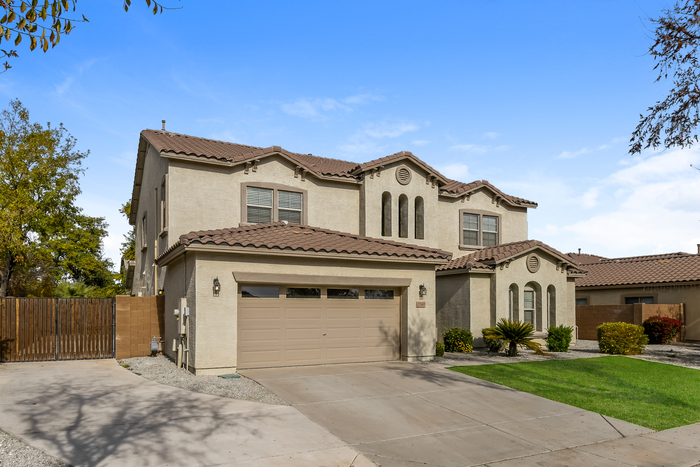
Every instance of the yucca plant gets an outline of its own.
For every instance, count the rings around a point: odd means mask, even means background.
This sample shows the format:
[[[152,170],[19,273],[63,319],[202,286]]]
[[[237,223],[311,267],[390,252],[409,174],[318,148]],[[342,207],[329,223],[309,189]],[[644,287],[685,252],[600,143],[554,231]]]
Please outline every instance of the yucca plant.
[[[539,355],[546,355],[540,345],[534,341],[534,331],[533,326],[529,323],[502,318],[494,328],[483,329],[483,333],[484,337],[490,339],[501,339],[508,342],[508,348],[507,355],[511,357],[517,356],[517,352],[518,346],[524,346],[529,348]]]

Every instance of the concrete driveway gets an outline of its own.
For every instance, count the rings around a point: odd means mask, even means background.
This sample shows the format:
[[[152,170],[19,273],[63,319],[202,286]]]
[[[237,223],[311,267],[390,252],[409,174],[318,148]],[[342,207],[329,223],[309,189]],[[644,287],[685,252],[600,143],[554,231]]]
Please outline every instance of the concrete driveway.
[[[301,412],[362,453],[370,460],[384,467],[407,466],[468,466],[472,465],[507,466],[643,466],[657,465],[692,466],[700,463],[700,424],[658,433],[632,424],[517,391],[450,371],[436,364],[391,363],[335,365],[241,371],[281,396]]]
[[[0,365],[0,428],[74,466],[257,466],[261,467],[302,465],[319,466],[366,466],[372,464],[322,427],[310,421],[293,407],[277,406],[199,394],[148,381],[122,368],[113,359],[39,363],[16,363]]]

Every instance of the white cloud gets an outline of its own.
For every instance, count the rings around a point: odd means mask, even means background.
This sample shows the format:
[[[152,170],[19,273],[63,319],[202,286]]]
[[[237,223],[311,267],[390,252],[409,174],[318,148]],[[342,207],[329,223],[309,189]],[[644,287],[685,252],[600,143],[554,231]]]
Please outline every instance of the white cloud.
[[[565,199],[570,206],[568,214],[562,211],[562,218],[570,217],[559,228],[557,233],[534,229],[547,242],[551,242],[559,248],[567,248],[571,251],[580,246],[587,252],[615,257],[682,251],[694,252],[700,240],[700,207],[697,201],[700,197],[700,174],[689,166],[700,161],[700,149],[680,149],[655,155],[611,174],[595,183],[581,197]],[[591,216],[575,216],[581,212],[571,208],[576,206],[586,209],[597,208]]]
[[[609,142],[598,146],[592,149],[585,147],[577,151],[564,151],[554,158],[556,159],[572,159],[584,154],[601,151],[608,149],[625,140],[624,138],[616,137]]]
[[[431,142],[427,140],[415,140],[411,142],[413,143],[412,144],[416,146],[425,146],[429,144]]]
[[[494,146],[486,145],[464,144],[454,145],[448,148],[448,150],[453,151],[469,152],[482,153],[493,151],[502,151],[506,150],[511,147],[507,145]]]
[[[487,132],[481,137],[484,139],[494,140],[498,138],[500,135],[499,133],[495,132]]]
[[[339,146],[339,149],[347,153],[360,155],[361,154],[373,154],[390,151],[388,144],[380,144],[379,141],[389,139],[394,139],[408,133],[414,132],[421,128],[420,125],[412,122],[381,122],[379,123],[367,123],[353,135],[349,138],[347,143]]]
[[[61,96],[70,90],[71,86],[75,82],[76,78],[83,74],[86,71],[98,60],[95,59],[91,59],[81,63],[76,69],[75,72],[65,78],[65,79],[62,83],[55,85],[55,91],[58,96]]]
[[[452,163],[454,164],[440,165],[436,166],[436,169],[441,173],[451,179],[466,182],[470,182],[470,177],[469,170],[467,165],[463,163]]]
[[[298,98],[294,102],[282,104],[281,108],[286,113],[290,115],[315,120],[322,120],[328,118],[331,113],[343,112],[348,113],[352,111],[356,106],[369,104],[369,103],[384,100],[383,96],[367,93],[354,95],[339,99],[331,98]]]

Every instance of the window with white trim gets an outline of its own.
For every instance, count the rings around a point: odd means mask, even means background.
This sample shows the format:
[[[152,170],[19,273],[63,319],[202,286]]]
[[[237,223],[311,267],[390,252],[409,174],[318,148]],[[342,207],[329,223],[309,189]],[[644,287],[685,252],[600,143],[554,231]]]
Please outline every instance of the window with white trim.
[[[278,221],[286,221],[294,223],[302,223],[302,193],[278,190]]]
[[[499,217],[483,214],[464,212],[462,214],[462,233],[461,244],[465,246],[484,247],[494,246],[499,244]]]
[[[273,188],[267,188],[248,186],[246,188],[246,222],[251,223],[264,223],[276,221],[284,221],[301,224],[304,223],[304,204],[303,193]]]
[[[524,301],[523,306],[524,310],[524,322],[529,323],[534,327],[535,323],[535,291],[531,289],[524,289]]]

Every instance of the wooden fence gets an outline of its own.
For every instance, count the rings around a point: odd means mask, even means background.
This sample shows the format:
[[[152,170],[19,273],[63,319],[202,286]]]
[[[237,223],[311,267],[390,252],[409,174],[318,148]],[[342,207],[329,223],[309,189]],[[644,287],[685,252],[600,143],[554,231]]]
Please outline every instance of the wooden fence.
[[[44,298],[0,298],[0,362],[17,362],[58,360],[113,358],[115,354],[115,302],[114,298],[100,299],[90,299],[76,298],[66,299]]]

